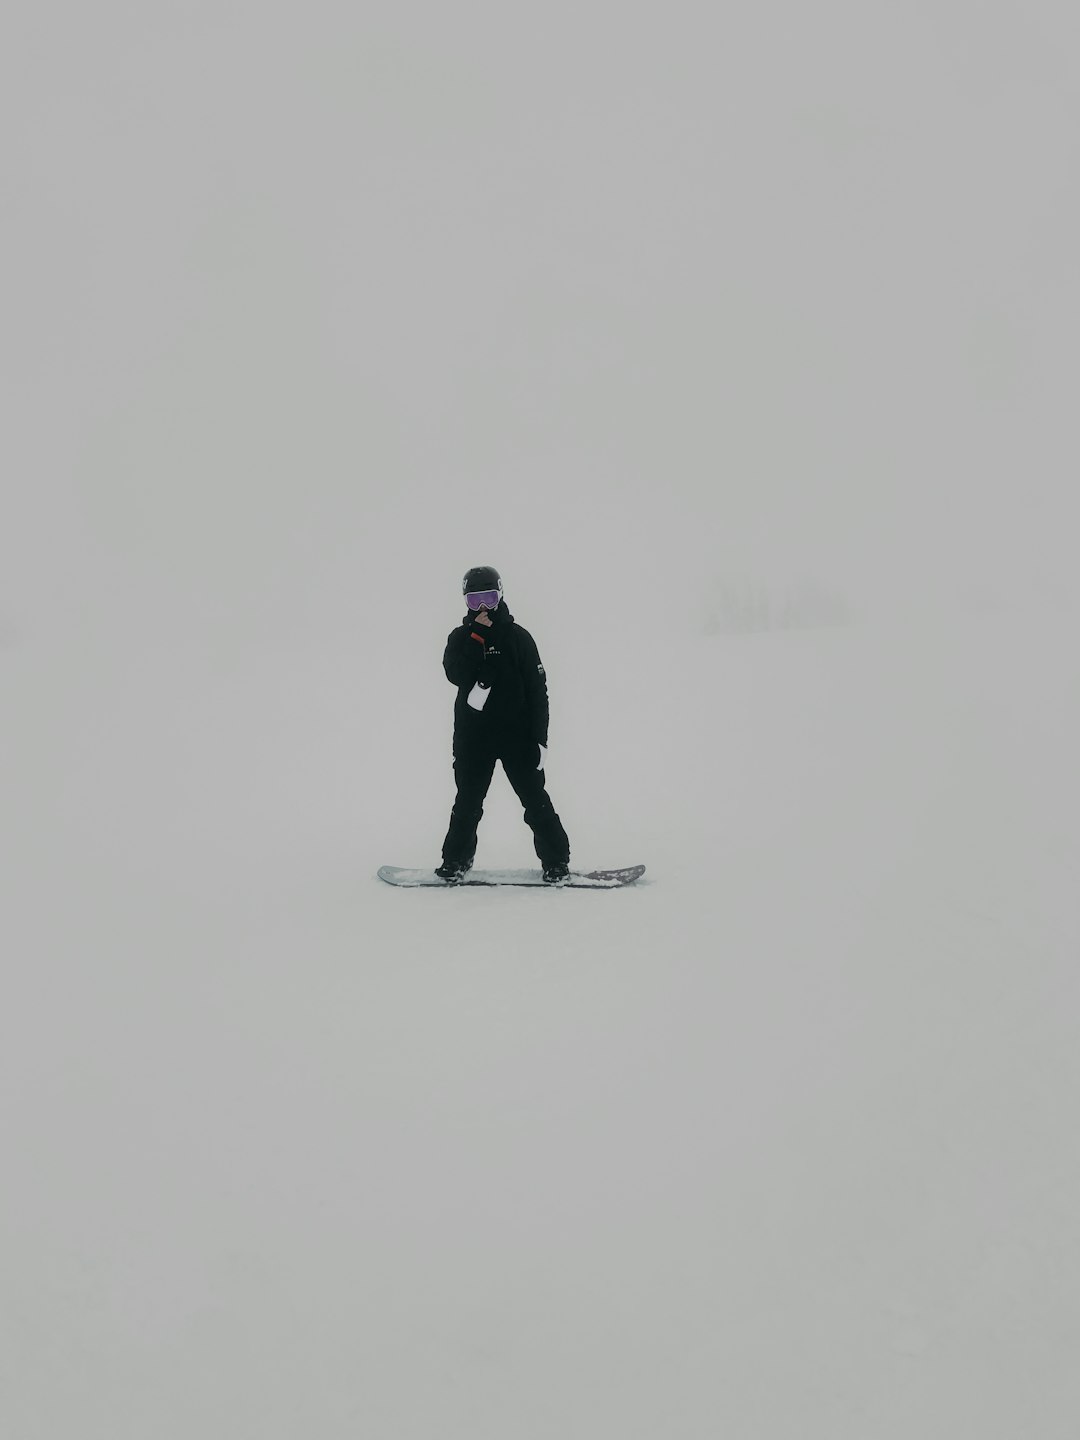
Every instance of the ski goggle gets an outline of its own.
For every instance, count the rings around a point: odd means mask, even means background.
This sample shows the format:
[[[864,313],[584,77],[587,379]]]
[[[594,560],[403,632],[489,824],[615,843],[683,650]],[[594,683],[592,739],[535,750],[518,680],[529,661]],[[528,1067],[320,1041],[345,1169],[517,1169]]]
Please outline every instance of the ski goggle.
[[[478,611],[482,609],[493,610],[497,608],[500,599],[499,590],[485,590],[477,592],[467,592],[465,598],[467,606],[470,611]]]

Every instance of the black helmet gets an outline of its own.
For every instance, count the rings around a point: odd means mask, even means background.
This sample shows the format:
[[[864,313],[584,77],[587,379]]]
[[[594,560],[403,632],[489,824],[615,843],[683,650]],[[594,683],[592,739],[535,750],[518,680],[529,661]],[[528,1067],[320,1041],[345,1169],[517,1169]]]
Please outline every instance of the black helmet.
[[[468,570],[463,578],[462,587],[462,595],[488,590],[497,590],[501,599],[503,595],[503,585],[499,572],[492,566],[478,566]]]

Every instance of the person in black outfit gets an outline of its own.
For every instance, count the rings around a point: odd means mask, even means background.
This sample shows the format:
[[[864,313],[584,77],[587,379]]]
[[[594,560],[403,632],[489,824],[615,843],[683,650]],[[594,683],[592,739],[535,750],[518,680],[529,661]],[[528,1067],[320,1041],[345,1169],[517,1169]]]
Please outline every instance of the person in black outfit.
[[[557,883],[569,876],[569,840],[546,790],[544,768],[549,722],[549,702],[544,668],[532,635],[516,623],[505,602],[501,578],[493,567],[475,567],[466,573],[462,587],[469,613],[448,638],[442,662],[448,680],[457,687],[453,745],[456,797],[442,851],[442,865],[434,872],[449,883],[461,881],[472,866],[477,844],[477,829],[497,760],[501,763],[523,807],[546,883]]]

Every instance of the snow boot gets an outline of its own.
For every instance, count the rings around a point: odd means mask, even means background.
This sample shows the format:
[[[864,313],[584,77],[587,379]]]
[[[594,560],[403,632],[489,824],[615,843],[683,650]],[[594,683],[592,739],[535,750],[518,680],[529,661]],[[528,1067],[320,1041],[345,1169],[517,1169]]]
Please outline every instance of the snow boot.
[[[460,883],[473,866],[473,859],[465,861],[455,862],[444,862],[433,872],[440,878],[451,884]]]
[[[568,879],[570,872],[567,862],[560,861],[543,864],[543,883],[548,884],[558,884]]]

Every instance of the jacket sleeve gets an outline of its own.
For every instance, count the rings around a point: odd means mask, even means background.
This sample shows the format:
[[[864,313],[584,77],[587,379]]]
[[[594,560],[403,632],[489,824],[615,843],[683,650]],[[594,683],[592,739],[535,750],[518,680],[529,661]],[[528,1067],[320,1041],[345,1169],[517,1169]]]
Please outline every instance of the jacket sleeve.
[[[477,636],[471,627],[463,625],[458,627],[449,635],[443,658],[443,667],[448,680],[457,687],[474,684],[479,677],[485,654],[485,643],[482,636]]]
[[[531,726],[531,738],[546,747],[548,741],[549,719],[549,701],[545,669],[540,659],[535,640],[528,634],[522,650],[523,679]]]

